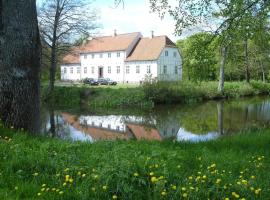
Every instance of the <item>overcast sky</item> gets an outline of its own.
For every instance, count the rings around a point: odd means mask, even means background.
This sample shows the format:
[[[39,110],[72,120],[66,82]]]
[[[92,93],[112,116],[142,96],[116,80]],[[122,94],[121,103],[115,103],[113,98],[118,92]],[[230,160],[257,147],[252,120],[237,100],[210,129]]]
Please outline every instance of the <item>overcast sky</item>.
[[[141,32],[144,37],[149,37],[152,30],[153,30],[155,35],[166,35],[170,37],[174,41],[179,39],[185,37],[190,34],[190,31],[184,32],[183,36],[179,37],[174,35],[174,23],[173,19],[169,16],[165,17],[162,21],[159,17],[157,13],[150,13],[150,9],[149,0],[125,0],[124,9],[122,5],[114,9],[114,0],[94,0],[92,4],[93,8],[97,9],[100,17],[99,22],[101,24],[101,28],[99,31],[99,35],[112,35],[116,28],[118,34],[124,33],[137,32]],[[37,0],[38,4],[39,3],[45,0]]]

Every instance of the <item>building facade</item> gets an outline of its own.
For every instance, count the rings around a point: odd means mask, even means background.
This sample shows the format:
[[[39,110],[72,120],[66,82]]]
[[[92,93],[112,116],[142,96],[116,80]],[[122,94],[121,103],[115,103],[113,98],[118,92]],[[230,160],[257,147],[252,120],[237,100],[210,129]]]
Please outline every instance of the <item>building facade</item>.
[[[112,36],[107,36],[90,39],[80,47],[74,48],[72,52],[64,57],[61,67],[61,79],[64,80],[80,81],[86,78],[109,78],[120,83],[139,83],[151,78],[152,79],[171,81],[177,81],[182,79],[182,62],[180,54],[175,44],[166,36],[153,36],[149,38],[143,38],[141,33],[133,33],[117,35],[116,33]]]

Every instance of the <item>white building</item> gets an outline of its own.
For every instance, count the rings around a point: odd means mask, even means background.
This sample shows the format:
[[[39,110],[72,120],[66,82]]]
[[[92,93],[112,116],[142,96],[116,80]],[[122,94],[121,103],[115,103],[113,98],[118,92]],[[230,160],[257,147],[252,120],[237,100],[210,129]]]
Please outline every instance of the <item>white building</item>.
[[[109,78],[115,81],[123,83],[139,83],[145,80],[146,77],[150,77],[153,79],[171,81],[177,81],[182,79],[182,62],[180,54],[175,44],[166,36],[155,36],[153,35],[149,38],[143,38],[140,32],[134,33],[122,34],[118,35],[116,33],[112,36],[107,36],[94,38],[90,39],[80,47],[74,48],[73,52],[65,56],[61,65],[61,79],[77,81],[87,78]]]

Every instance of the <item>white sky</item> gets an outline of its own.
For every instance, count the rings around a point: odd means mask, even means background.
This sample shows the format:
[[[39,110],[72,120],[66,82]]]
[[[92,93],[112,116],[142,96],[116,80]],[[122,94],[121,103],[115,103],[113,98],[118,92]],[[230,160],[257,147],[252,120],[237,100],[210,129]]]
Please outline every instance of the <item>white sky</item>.
[[[100,18],[99,22],[102,24],[102,28],[100,31],[100,35],[112,35],[115,28],[118,33],[141,32],[144,37],[149,37],[152,30],[153,30],[155,35],[166,35],[175,41],[181,37],[174,36],[174,21],[169,17],[165,17],[162,21],[159,17],[157,13],[150,13],[150,9],[149,0],[125,0],[124,9],[122,5],[114,9],[114,0],[96,0],[93,4],[99,11]]]
[[[114,0],[93,0],[92,7],[98,10],[98,14],[100,18],[98,22],[101,24],[101,28],[99,31],[99,35],[112,35],[116,28],[118,34],[124,33],[137,32],[141,32],[144,37],[149,37],[152,30],[154,31],[154,35],[166,35],[174,41],[176,41],[185,37],[191,33],[195,31],[196,33],[196,28],[191,31],[187,31],[180,37],[174,35],[174,20],[169,16],[167,16],[162,20],[159,18],[158,13],[150,13],[150,7],[149,0],[125,0],[124,9],[122,5],[114,9]],[[37,0],[38,4],[45,0]]]

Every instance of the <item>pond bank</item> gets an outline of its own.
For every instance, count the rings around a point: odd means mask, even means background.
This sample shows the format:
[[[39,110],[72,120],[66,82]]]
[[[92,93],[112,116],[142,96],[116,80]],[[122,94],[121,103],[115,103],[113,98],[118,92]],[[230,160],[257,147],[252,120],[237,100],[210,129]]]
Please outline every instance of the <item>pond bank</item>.
[[[188,143],[162,142],[132,141],[98,142],[93,144],[78,142],[72,142],[28,135],[24,133],[0,127],[0,177],[0,195],[1,199],[126,199],[218,199],[270,199],[270,177],[270,153],[269,149],[270,133],[269,129],[242,134],[232,137],[227,137],[215,141],[193,144]]]
[[[224,94],[218,93],[217,88],[218,82],[205,82],[197,83],[185,82],[169,83],[161,82],[134,87],[120,87],[122,86],[102,87],[72,86],[70,87],[58,86],[55,88],[54,99],[54,104],[57,106],[76,106],[83,105],[92,108],[96,108],[101,107],[106,108],[129,107],[151,108],[156,104],[176,104],[183,103],[198,102],[207,100],[236,98],[259,95],[270,95],[270,83],[265,83],[257,81],[252,81],[251,83],[239,82],[226,82],[225,85]],[[42,93],[45,94],[46,87],[42,87]]]

